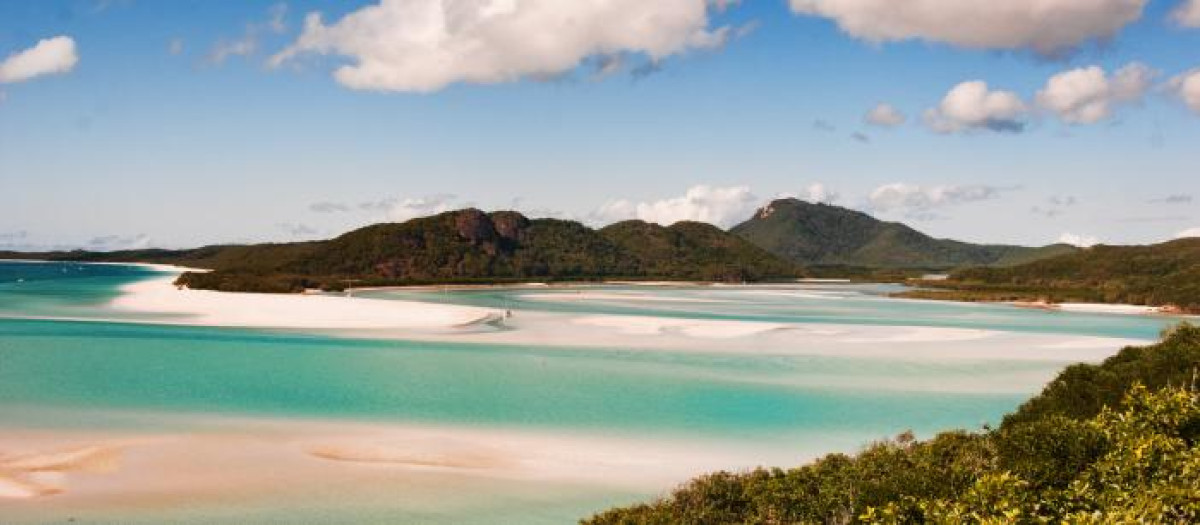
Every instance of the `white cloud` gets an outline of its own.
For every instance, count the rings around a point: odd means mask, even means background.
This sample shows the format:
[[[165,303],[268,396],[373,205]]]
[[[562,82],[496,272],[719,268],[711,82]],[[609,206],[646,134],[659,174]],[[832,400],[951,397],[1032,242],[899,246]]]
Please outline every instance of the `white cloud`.
[[[152,240],[147,234],[140,234],[132,236],[108,235],[95,237],[88,241],[87,249],[99,251],[127,250],[151,248]]]
[[[817,182],[809,185],[800,197],[802,199],[814,203],[833,203],[840,199],[840,193],[830,189],[822,183]]]
[[[246,35],[236,40],[228,40],[222,39],[217,42],[210,51],[207,57],[208,62],[215,65],[221,65],[229,58],[235,56],[248,56],[256,52],[258,48],[257,38],[250,35]]]
[[[1048,218],[1053,218],[1065,212],[1067,208],[1072,207],[1078,203],[1078,199],[1070,195],[1055,195],[1046,199],[1045,205],[1036,205],[1031,208],[1032,213]]]
[[[635,203],[628,200],[609,201],[590,215],[590,222],[603,224],[631,219],[638,219],[663,225],[670,225],[680,221],[696,221],[709,223],[724,228],[731,226],[748,218],[760,203],[758,199],[747,186],[719,187],[704,185],[690,187],[683,196],[648,202]]]
[[[319,13],[308,13],[300,38],[269,60],[276,67],[304,53],[333,54],[351,58],[351,63],[334,70],[337,82],[354,89],[413,92],[433,92],[457,82],[486,84],[516,81],[524,77],[550,77],[572,70],[589,57],[632,53],[646,56],[653,63],[688,50],[721,46],[730,35],[730,27],[709,28],[709,4],[706,0],[617,0],[595,1],[531,0],[382,0],[377,4],[359,9],[328,25]]]
[[[1157,72],[1143,64],[1135,62],[1127,65],[1110,76],[1101,67],[1093,66],[1069,70],[1052,76],[1044,88],[1037,93],[1036,100],[1039,106],[1054,113],[1065,122],[1073,124],[1092,124],[1111,117],[1115,105],[1140,101],[1150,86]]]
[[[1200,115],[1200,67],[1174,77],[1169,84],[1170,90],[1184,102],[1186,106],[1196,113]]]
[[[388,219],[393,221],[402,222],[412,219],[441,213],[468,206],[468,204],[459,204],[456,196],[452,194],[438,194],[416,198],[406,198],[401,200],[389,199],[373,203],[365,203],[359,206],[369,210],[382,210]]]
[[[319,201],[309,205],[309,210],[316,213],[333,213],[350,212],[350,205],[340,202],[328,201]]]
[[[275,225],[282,231],[292,237],[299,238],[312,238],[320,232],[316,229],[303,223],[280,223]]]
[[[286,31],[286,16],[288,11],[288,7],[286,3],[276,3],[268,9],[268,14],[269,18],[263,26],[269,31],[276,34],[281,34]]]
[[[1200,227],[1194,227],[1182,231],[1176,234],[1175,237],[1176,239],[1187,238],[1200,238]]]
[[[72,70],[79,60],[77,55],[75,42],[70,36],[57,36],[52,38],[40,40],[34,47],[10,54],[0,65],[0,83],[13,83],[27,81],[39,76],[66,73]]]
[[[917,39],[947,43],[962,47],[982,49],[1008,49],[1029,48],[1046,55],[1062,52],[1091,40],[1111,37],[1126,25],[1139,19],[1148,0],[815,0],[789,0],[794,13],[831,18],[847,34],[873,42],[884,42]]]
[[[1094,236],[1076,234],[1067,232],[1062,234],[1058,239],[1057,243],[1067,244],[1084,248],[1093,246],[1100,243],[1098,238]]]
[[[279,3],[270,7],[267,12],[269,18],[261,23],[249,23],[240,37],[231,40],[223,38],[217,41],[209,52],[206,60],[212,65],[221,65],[229,58],[235,56],[249,56],[254,54],[258,51],[262,34],[281,34],[286,31],[286,24],[287,4]]]
[[[1174,22],[1183,27],[1200,28],[1200,0],[1185,0],[1172,12],[1171,17]]]
[[[1004,190],[1013,189],[984,185],[943,185],[928,187],[904,183],[892,183],[876,187],[868,196],[869,208],[879,212],[903,212],[910,217],[919,218],[932,218],[931,211],[937,208],[998,198]]]
[[[1029,110],[1017,94],[1007,91],[991,91],[985,81],[976,80],[961,83],[950,90],[937,107],[926,110],[924,117],[926,124],[935,131],[941,133],[952,133],[979,130],[1018,132],[1023,131],[1025,124],[1024,119]]]
[[[907,119],[906,115],[889,104],[881,103],[868,111],[864,117],[864,122],[872,125],[884,127],[895,127],[904,124]]]

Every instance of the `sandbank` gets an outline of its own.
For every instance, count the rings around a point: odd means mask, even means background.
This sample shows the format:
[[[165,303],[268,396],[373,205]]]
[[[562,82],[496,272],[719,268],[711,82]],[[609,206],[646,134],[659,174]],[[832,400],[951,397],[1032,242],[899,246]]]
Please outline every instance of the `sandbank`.
[[[176,324],[241,327],[316,329],[369,329],[402,328],[416,330],[439,330],[471,328],[499,319],[499,312],[481,308],[402,301],[368,299],[329,295],[232,293],[181,288],[174,285],[175,274],[127,284],[121,288],[122,294],[110,303],[109,308],[118,312],[170,316],[169,321]]]

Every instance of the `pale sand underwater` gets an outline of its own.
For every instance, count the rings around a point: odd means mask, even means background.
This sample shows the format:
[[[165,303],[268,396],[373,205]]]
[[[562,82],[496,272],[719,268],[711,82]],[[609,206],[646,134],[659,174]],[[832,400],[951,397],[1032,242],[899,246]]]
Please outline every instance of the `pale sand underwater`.
[[[795,414],[822,423],[811,428],[785,416],[766,416],[746,435],[665,427],[646,433],[631,425],[610,433],[590,426],[586,418],[553,416],[547,426],[506,426],[507,421],[422,421],[405,416],[373,422],[351,415],[281,417],[272,411],[274,396],[252,406],[269,410],[257,417],[200,411],[123,413],[110,409],[27,407],[31,414],[0,425],[0,511],[7,521],[36,523],[78,516],[101,522],[209,521],[224,516],[255,522],[289,521],[300,509],[316,523],[324,516],[356,521],[453,523],[509,516],[511,521],[555,523],[618,503],[645,500],[699,473],[764,465],[795,465],[830,451],[851,452],[888,434],[837,422],[839,413],[857,406],[862,392],[923,396],[932,411],[942,396],[1018,399],[1035,391],[1069,362],[1096,362],[1144,338],[1013,331],[997,328],[837,323],[836,314],[854,291],[805,287],[658,285],[629,290],[599,286],[535,291],[512,287],[519,300],[570,307],[566,310],[509,308],[421,301],[404,296],[367,298],[332,295],[262,295],[177,289],[169,272],[122,286],[119,295],[92,309],[90,322],[261,329],[263,338],[296,333],[336,336],[337,340],[386,340],[430,343],[429,361],[385,357],[415,351],[411,345],[373,351],[374,387],[408,402],[441,403],[438,392],[413,393],[378,381],[392,372],[379,366],[416,367],[401,377],[437,391],[439,381],[494,381],[484,373],[423,380],[424,368],[453,354],[462,362],[520,350],[493,373],[526,374],[513,380],[543,382],[569,371],[600,377],[615,373],[642,385],[720,385],[724,392],[784,391],[812,397],[821,415]],[[769,321],[696,315],[685,308],[738,309],[762,300],[785,305],[812,300],[835,316],[828,322]],[[336,366],[346,368],[332,399],[355,395],[355,354],[345,354]],[[39,424],[41,420],[70,421],[79,416],[135,422],[115,426]],[[289,370],[286,344],[264,369],[259,362],[247,374]],[[732,404],[729,414],[700,412],[733,426],[740,411],[755,411],[759,406]],[[986,326],[990,310],[962,304],[961,314]],[[667,309],[653,315],[591,305],[633,305]],[[207,365],[238,367],[232,353]],[[538,395],[572,396],[576,392],[532,389]],[[327,367],[349,346],[326,351]],[[688,398],[662,405],[687,410]],[[390,398],[363,395],[367,406]],[[914,304],[880,297],[880,305]],[[512,400],[540,407],[536,400],[518,396]],[[211,377],[241,376],[237,368]],[[476,347],[467,353],[443,343]],[[954,420],[977,426],[973,415]],[[488,411],[489,399],[477,399],[481,411]],[[541,520],[533,509],[547,508]],[[671,421],[687,422],[688,412]],[[1003,407],[977,413],[999,414]]]
[[[50,516],[88,516],[90,520],[161,517],[171,507],[204,509],[269,507],[284,499],[335,512],[354,505],[390,505],[395,516],[410,512],[434,512],[439,506],[471,504],[463,489],[485,487],[498,493],[516,489],[540,491],[547,498],[570,493],[633,494],[656,493],[694,475],[713,470],[749,468],[767,461],[789,465],[806,460],[825,450],[741,450],[730,443],[599,436],[496,428],[163,414],[119,414],[126,420],[144,419],[147,430],[4,429],[0,436],[0,514],[15,522],[39,522]],[[831,436],[821,449],[852,449],[859,444]]]
[[[731,344],[741,342],[738,353],[785,355],[829,355],[867,357],[903,357],[911,359],[1015,359],[1095,362],[1125,345],[1145,343],[1142,339],[1007,333],[993,330],[919,326],[885,326],[806,323],[768,323],[752,321],[519,311],[403,300],[388,300],[324,295],[235,293],[180,289],[172,285],[173,274],[122,286],[122,294],[109,305],[114,313],[155,314],[156,322],[186,325],[293,329],[355,337],[525,345],[596,347],[701,352],[730,352]],[[564,301],[602,301],[619,299],[637,302],[718,302],[714,300],[667,297],[647,300],[648,295],[590,291],[523,295],[535,300]],[[737,292],[749,295],[782,295],[797,293],[823,298],[835,294],[748,288]]]

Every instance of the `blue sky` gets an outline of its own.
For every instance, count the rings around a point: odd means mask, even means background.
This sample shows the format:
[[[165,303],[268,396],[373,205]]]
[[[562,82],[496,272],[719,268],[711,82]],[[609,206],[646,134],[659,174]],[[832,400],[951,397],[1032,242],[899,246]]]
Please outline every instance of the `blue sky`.
[[[390,0],[350,2],[0,1],[0,83],[0,248],[76,247],[109,248],[322,238],[369,223],[469,205],[572,218],[595,224],[634,216],[664,222],[690,217],[726,225],[779,194],[826,200],[906,223],[934,235],[974,241],[1043,244],[1061,240],[1139,243],[1164,241],[1200,225],[1200,107],[1188,107],[1184,82],[1200,63],[1200,28],[1190,28],[1180,1],[1097,0],[1097,12],[1044,15],[1044,29],[988,11],[990,2],[967,0],[937,12],[911,13],[911,26],[892,28],[897,2],[855,12],[840,0],[748,0],[723,7],[697,0],[662,1],[650,28],[631,29],[626,11],[582,9],[573,32],[539,22],[559,13],[543,1]],[[496,50],[465,52],[446,43],[440,62],[399,46],[423,27],[370,14],[415,7],[458,12],[496,8],[529,15],[514,29],[487,18]],[[1071,103],[1089,92],[1105,109],[1101,118],[1039,101],[1052,76],[1097,65],[1110,90],[1090,90],[1082,73],[1064,94]],[[992,99],[939,114],[938,124],[923,115],[963,82],[985,81]],[[70,38],[74,62],[55,66],[48,45],[19,64],[12,59],[57,36]],[[889,127],[865,123],[863,115],[882,102],[905,114],[905,123]],[[952,30],[975,20],[992,20],[982,43]],[[1143,66],[1133,88],[1119,91],[1116,72],[1134,62]],[[1097,21],[1078,37],[1054,32],[1081,25],[1085,14]],[[334,72],[372,63],[356,80]],[[323,12],[321,27],[305,29],[304,16]],[[555,49],[531,48],[542,38]]]

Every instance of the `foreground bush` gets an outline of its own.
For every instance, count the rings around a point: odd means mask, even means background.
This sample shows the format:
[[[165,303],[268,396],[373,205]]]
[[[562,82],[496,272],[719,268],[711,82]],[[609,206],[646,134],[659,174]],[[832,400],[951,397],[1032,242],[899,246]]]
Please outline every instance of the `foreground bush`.
[[[1006,418],[999,428],[981,433],[948,432],[926,441],[915,441],[908,434],[869,446],[856,456],[832,455],[795,469],[761,469],[744,473],[719,472],[695,479],[657,502],[603,512],[584,522],[594,524],[756,523],[773,524],[808,523],[1121,523],[1196,523],[1200,521],[1200,401],[1195,383],[1200,364],[1200,328],[1184,324],[1168,332],[1159,345],[1126,348],[1100,365],[1076,365],[1065,371],[1039,395]]]

